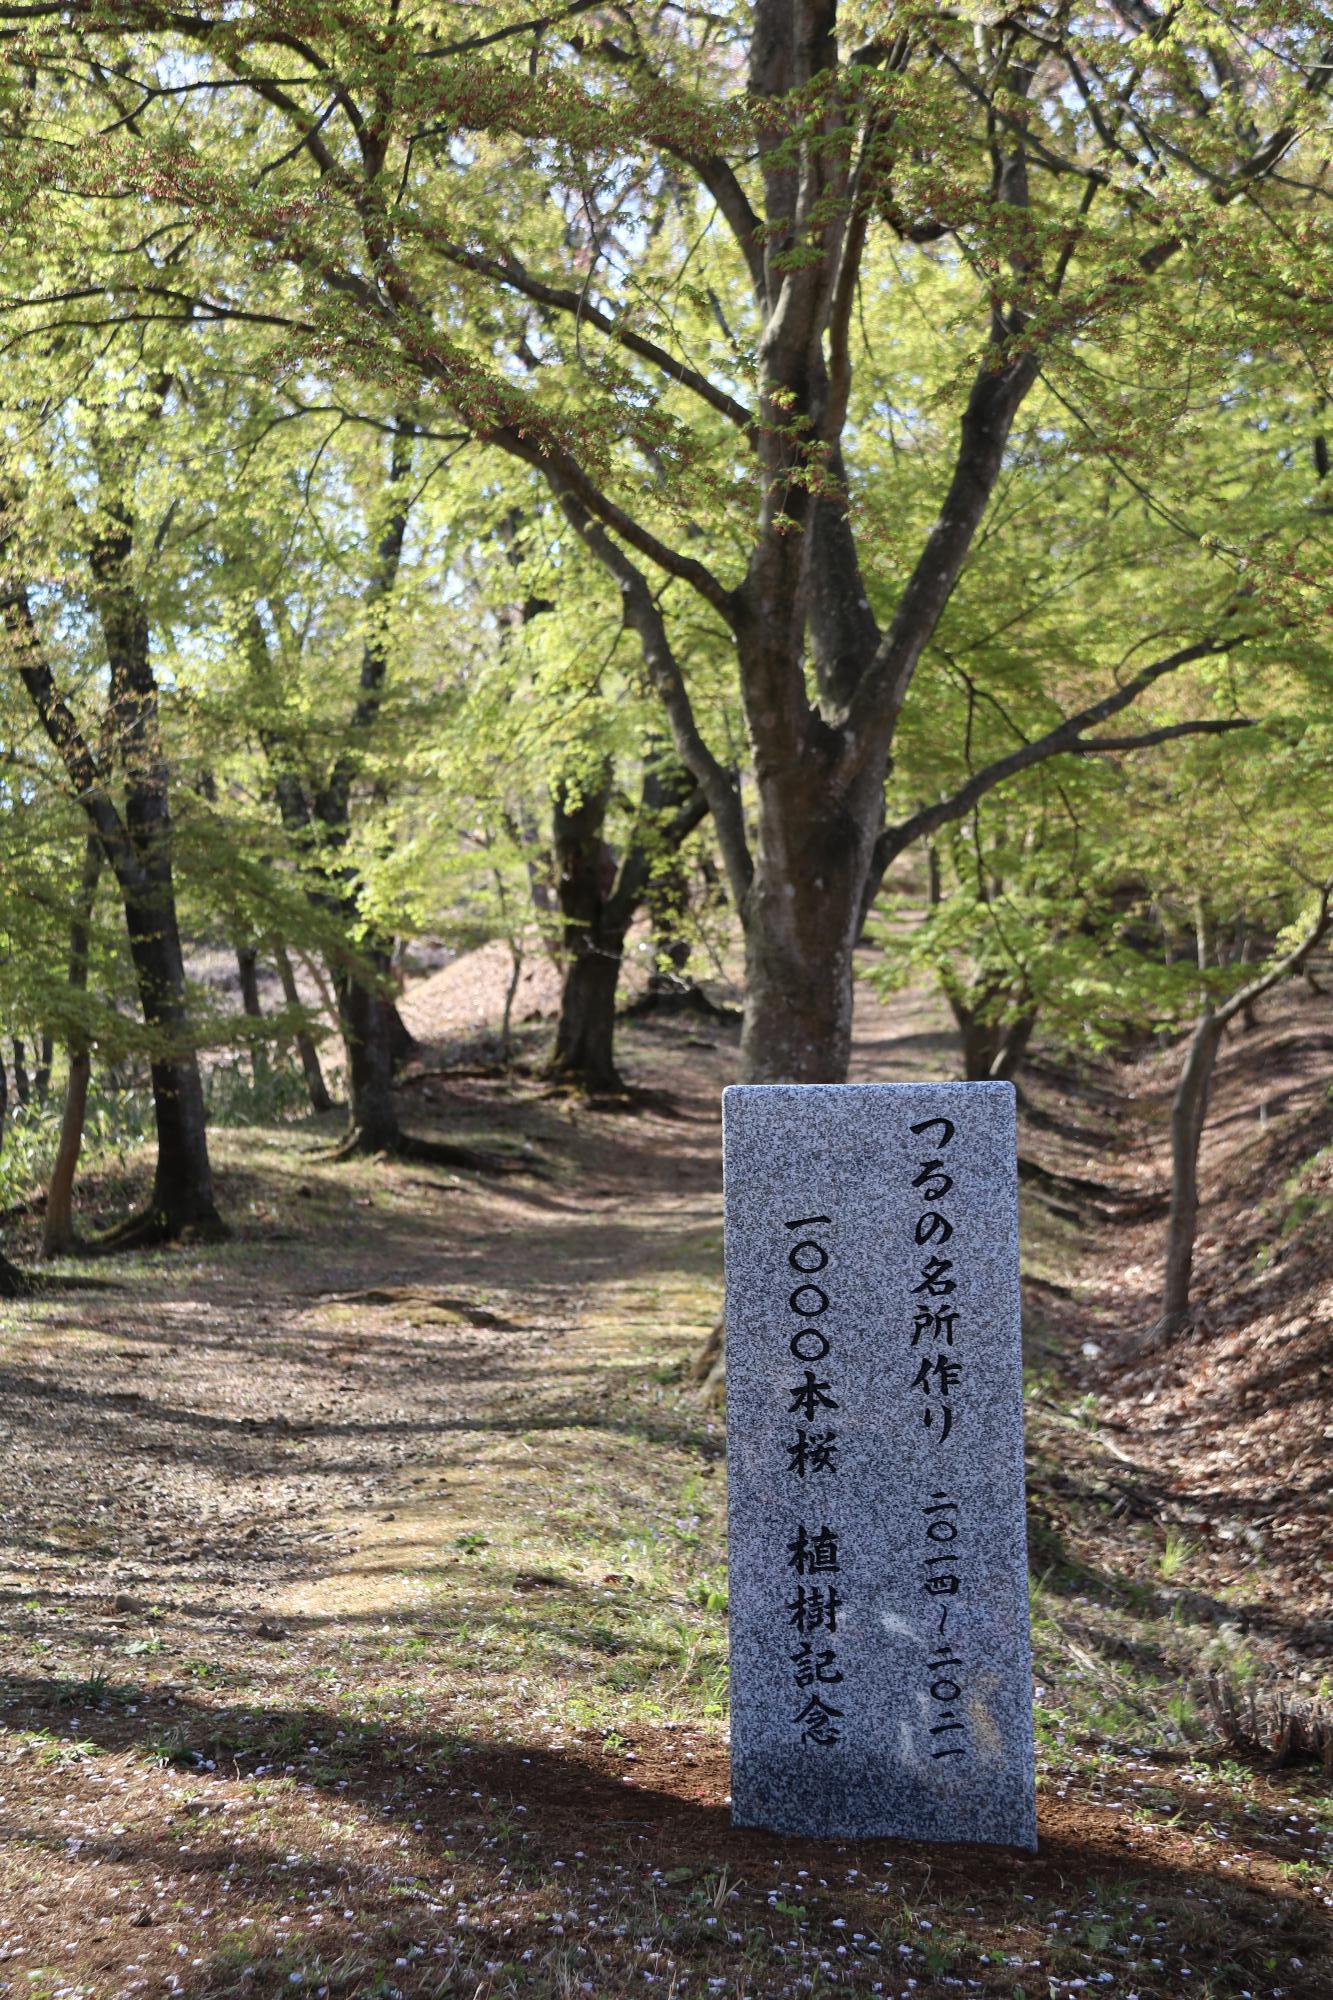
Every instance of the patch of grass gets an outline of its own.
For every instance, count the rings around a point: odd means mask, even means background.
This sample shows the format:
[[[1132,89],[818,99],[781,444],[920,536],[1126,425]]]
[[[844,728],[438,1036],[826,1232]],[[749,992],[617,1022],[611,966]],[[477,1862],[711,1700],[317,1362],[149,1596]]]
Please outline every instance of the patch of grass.
[[[149,1757],[159,1765],[194,1770],[205,1762],[203,1752],[190,1744],[188,1728],[181,1726],[165,1727],[157,1724],[148,1733],[145,1746]]]
[[[183,1671],[189,1679],[200,1685],[215,1687],[226,1685],[229,1678],[228,1672],[220,1662],[196,1658],[183,1662]]]
[[[1172,1527],[1167,1532],[1164,1546],[1158,1561],[1158,1572],[1164,1581],[1171,1581],[1185,1570],[1196,1552],[1196,1544]]]
[[[35,1756],[41,1764],[60,1766],[74,1765],[101,1755],[101,1746],[91,1739],[60,1735],[38,1728],[14,1732],[13,1739],[19,1750]]]

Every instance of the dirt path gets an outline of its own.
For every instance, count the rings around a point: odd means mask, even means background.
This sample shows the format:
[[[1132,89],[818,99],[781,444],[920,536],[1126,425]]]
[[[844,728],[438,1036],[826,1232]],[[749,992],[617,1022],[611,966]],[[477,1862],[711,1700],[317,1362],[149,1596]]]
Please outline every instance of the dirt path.
[[[735,1060],[726,1032],[664,1024],[628,1034],[628,1066],[658,1093],[630,1116],[476,1078],[415,1085],[415,1117],[492,1142],[527,1143],[542,1171],[496,1181],[319,1161],[310,1134],[223,1134],[223,1191],[241,1227],[232,1246],[108,1267],[113,1288],[58,1289],[3,1321],[5,1730],[0,1823],[0,1991],[41,1997],[312,1992],[336,1996],[726,1994],[740,2000],[841,1990],[909,1994],[1303,1995],[1320,1993],[1330,1823],[1308,1779],[1196,1755],[1183,1713],[1171,1720],[1180,1648],[1215,1643],[1219,1621],[1183,1604],[1161,1564],[1180,1496],[1162,1498],[1170,1467],[1081,1405],[1066,1360],[1082,1339],[1110,1341],[1096,1262],[1122,1245],[1045,1185],[1025,1198],[1037,1382],[1031,1410],[1042,1768],[1040,1857],[792,1843],[733,1831],[726,1816],[724,1474],[719,1421],[680,1389],[680,1372],[716,1311],[721,1259],[716,1097]],[[917,1001],[862,1012],[859,1074],[889,1079],[941,1071],[953,1054],[934,1011]],[[1086,1173],[1101,1112],[1041,1077],[1034,1139],[1048,1173]],[[1214,1588],[1210,1544],[1194,1595],[1263,1588],[1259,1558]]]

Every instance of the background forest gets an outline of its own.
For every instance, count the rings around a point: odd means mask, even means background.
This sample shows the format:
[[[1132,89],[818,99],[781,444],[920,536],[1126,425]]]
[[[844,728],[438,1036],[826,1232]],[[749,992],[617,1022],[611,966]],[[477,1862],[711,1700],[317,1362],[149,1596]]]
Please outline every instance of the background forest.
[[[28,1454],[8,1508],[19,1747],[57,1731],[157,1775],[277,1772],[296,1848],[309,1740],[362,1801],[412,1798],[411,1835],[439,1847],[423,1778],[541,1709],[552,1848],[524,1877],[510,1835],[479,1819],[455,1899],[528,1896],[482,1950],[397,1938],[388,1900],[344,1958],[285,1952],[272,1906],[240,1945],[200,1919],[167,1991],[619,1994],[650,1974],[669,1992],[882,1991],[1300,1993],[1322,1888],[1302,1816],[1330,1742],[1326,1511],[1333,879],[1333,26],[1320,0],[1004,5],[346,0],[344,5],[0,2],[0,1263],[8,1386]],[[894,1913],[860,1911],[858,1969],[791,1860],[722,1850],[723,1714],[716,1095],[723,1083],[923,1077],[1008,1078],[1019,1088],[1031,1361],[1035,1604],[1050,1696],[1043,1776],[1054,1854],[1101,1886],[1076,1914],[1036,1887],[1051,1944],[1025,1960],[1012,1878],[894,1888]],[[426,1617],[349,1582],[329,1619],[293,1580],[436,1474],[452,1394],[519,1411],[475,1485],[449,1460],[422,1536],[431,1576],[488,1598],[496,1708],[469,1677],[365,1703],[366,1632],[401,1650]],[[1202,1863],[1148,1848],[1107,1874],[1094,1820],[1115,1785],[1180,1787],[1229,1756],[1235,1811],[1279,1828],[1220,1927],[1183,1921]],[[652,1959],[553,1941],[555,1868],[638,1756],[715,1818],[652,1822],[617,1936],[658,1938]],[[72,1979],[0,1991],[105,1994],[163,1986],[162,1915],[138,1876],[101,1971],[64,1877],[46,1940]],[[595,1589],[644,1593],[622,1669],[606,1605],[560,1629],[513,1609],[559,1588],[574,1546]],[[612,1498],[588,1442],[591,1406],[632,1447]],[[50,1528],[108,1485],[86,1547]],[[746,1873],[761,1912],[714,1964]],[[1197,1977],[1143,1943],[1154,1924],[1206,1961]],[[581,1734],[598,1750],[572,1792],[555,1752]],[[468,1623],[439,1608],[425,1626],[458,1654]],[[250,1423],[242,1470],[208,1426]]]

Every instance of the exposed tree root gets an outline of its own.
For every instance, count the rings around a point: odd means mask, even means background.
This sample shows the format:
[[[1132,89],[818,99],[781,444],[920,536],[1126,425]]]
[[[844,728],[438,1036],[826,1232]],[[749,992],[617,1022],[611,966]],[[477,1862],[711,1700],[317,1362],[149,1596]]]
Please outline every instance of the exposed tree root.
[[[31,1280],[5,1257],[3,1253],[0,1253],[0,1298],[11,1299],[23,1296],[31,1290]]]
[[[486,1152],[452,1142],[434,1140],[413,1135],[402,1135],[397,1148],[398,1157],[421,1163],[461,1168],[485,1174],[539,1173],[544,1170],[526,1148],[523,1154],[514,1155]]]
[[[675,1093],[660,1087],[647,1087],[621,1080],[614,1089],[592,1084],[563,1072],[553,1074],[549,1069],[545,1072],[548,1086],[538,1094],[542,1100],[578,1100],[588,1111],[606,1114],[634,1115],[643,1112],[653,1112],[665,1118],[687,1118]]]
[[[623,1098],[606,1103],[589,1099],[589,1108],[622,1110],[631,1113],[649,1111],[668,1119],[688,1119],[691,1114],[684,1110],[676,1094],[666,1088],[656,1087],[629,1086]]]
[[[1228,1747],[1268,1756],[1270,1769],[1278,1769],[1301,1757],[1320,1762],[1326,1777],[1333,1780],[1333,1707],[1326,1701],[1280,1686],[1257,1690],[1253,1686],[1237,1687],[1224,1672],[1210,1671],[1203,1684],[1205,1700],[1215,1726]]]
[[[689,982],[676,987],[649,989],[622,1010],[623,1018],[640,1018],[654,1014],[672,1017],[695,1014],[720,1024],[739,1025],[743,1018],[741,1009],[712,1001],[698,984]]]
[[[455,1080],[479,1079],[492,1080],[503,1079],[515,1070],[521,1070],[523,1066],[516,1062],[507,1066],[498,1060],[494,1062],[482,1062],[427,1069],[414,1069],[397,1080],[402,1089],[433,1082],[449,1083]]]
[[[526,1145],[522,1154],[500,1154],[453,1143],[401,1132],[388,1143],[357,1128],[350,1132],[328,1157],[338,1164],[355,1158],[374,1157],[392,1158],[498,1176],[519,1173],[542,1175],[545,1170]]]
[[[79,1246],[88,1255],[117,1254],[126,1250],[156,1247],[172,1242],[222,1242],[230,1239],[231,1231],[214,1209],[186,1217],[173,1216],[163,1209],[150,1206]]]
[[[688,1373],[689,1382],[699,1391],[700,1398],[706,1406],[716,1408],[723,1403],[725,1396],[725,1317],[720,1314],[690,1365]]]
[[[1166,1214],[1169,1208],[1169,1190],[1142,1192],[1122,1190],[1102,1182],[1052,1169],[1021,1154],[1018,1161],[1019,1179],[1036,1187],[1051,1206],[1053,1196],[1066,1202],[1083,1204],[1083,1211],[1097,1220],[1113,1224],[1155,1219]],[[1082,1214],[1078,1208],[1061,1208],[1057,1212],[1082,1220]]]
[[[1196,1333],[1208,1335],[1216,1331],[1203,1306],[1192,1304],[1182,1311],[1161,1314],[1134,1336],[1136,1358],[1146,1358],[1170,1348],[1179,1338]]]
[[[552,1087],[551,1094],[567,1093],[608,1101],[628,1100],[632,1094],[631,1087],[614,1067],[592,1072],[554,1057],[545,1067],[543,1073]]]
[[[396,1134],[386,1139],[361,1126],[353,1125],[328,1153],[317,1150],[317,1156],[340,1164],[356,1158],[390,1157],[397,1151],[399,1142]]]

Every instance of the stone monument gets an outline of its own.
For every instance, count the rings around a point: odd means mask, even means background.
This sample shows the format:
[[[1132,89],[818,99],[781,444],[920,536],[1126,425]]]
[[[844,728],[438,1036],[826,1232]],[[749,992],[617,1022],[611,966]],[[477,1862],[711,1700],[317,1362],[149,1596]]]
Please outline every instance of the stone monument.
[[[1036,1846],[1025,1522],[1014,1089],[1007,1083],[967,1084],[731,1087],[724,1094],[732,1779],[735,1823],[794,1835],[860,1838],[882,1836]]]

